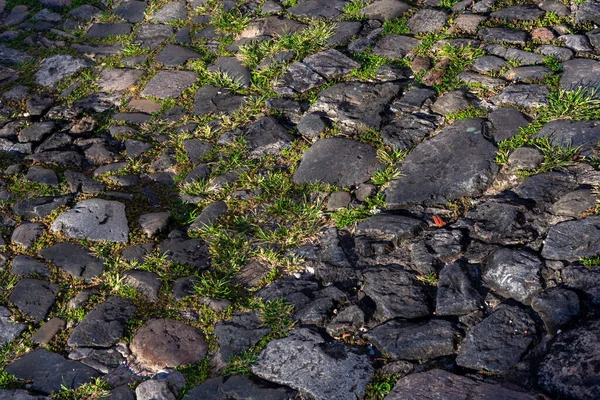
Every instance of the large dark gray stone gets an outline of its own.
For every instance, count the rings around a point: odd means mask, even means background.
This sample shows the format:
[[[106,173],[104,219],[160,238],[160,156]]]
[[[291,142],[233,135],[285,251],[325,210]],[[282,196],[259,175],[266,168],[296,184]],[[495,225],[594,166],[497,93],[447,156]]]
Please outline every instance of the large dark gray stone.
[[[467,267],[457,263],[453,263],[444,267],[439,273],[439,277],[436,304],[436,315],[442,316],[453,315],[465,315],[483,309],[484,304],[482,295],[476,289],[468,272]]]
[[[496,148],[490,141],[485,138],[486,132],[484,122],[480,119],[459,120],[447,127],[440,133],[434,137],[418,145],[405,159],[401,169],[402,176],[397,180],[393,181],[386,190],[386,205],[391,208],[401,208],[413,204],[423,204],[428,205],[441,204],[467,196],[477,197],[492,183],[498,170],[494,160],[496,153]]]
[[[56,218],[51,227],[52,232],[61,232],[70,237],[80,239],[86,239],[95,241],[106,240],[106,241],[127,243],[129,240],[129,229],[125,212],[125,205],[119,202],[95,198],[78,202],[73,208],[62,213]]]
[[[82,68],[88,67],[91,64],[85,60],[75,58],[69,55],[55,55],[44,60],[43,64],[36,74],[36,83],[42,86],[48,87],[52,87],[62,79],[73,74]]]
[[[251,368],[253,373],[265,379],[279,384],[286,385],[305,393],[317,400],[344,400],[363,396],[367,385],[371,380],[373,369],[368,356],[355,354],[349,346],[339,343],[328,343],[319,335],[307,329],[299,329],[291,332],[289,337],[282,339],[271,341]]]
[[[90,251],[79,245],[67,242],[62,242],[41,250],[40,255],[44,258],[67,272],[77,278],[90,279],[101,274],[104,270],[104,264],[102,260],[92,255]]]
[[[401,320],[392,320],[376,327],[366,334],[366,338],[376,345],[380,351],[394,359],[413,360],[425,360],[454,354],[458,339],[460,335],[450,322],[443,320],[432,320],[425,322],[419,322],[415,323]]]
[[[48,394],[60,391],[64,386],[68,389],[75,389],[82,385],[90,382],[100,374],[97,371],[76,361],[68,360],[57,354],[44,349],[38,349],[24,356],[8,365],[5,369],[8,373],[20,379],[27,380],[31,380],[31,388],[44,394]]]
[[[463,367],[478,370],[484,370],[492,372],[505,372],[517,363],[536,337],[537,331],[534,320],[524,311],[520,308],[511,306],[502,305],[494,312],[478,324],[474,326],[468,334],[459,351],[456,363]]]
[[[559,334],[539,366],[538,373],[538,383],[542,388],[558,398],[585,400],[592,400],[597,398],[600,391],[600,382],[598,378],[598,366],[600,362],[600,351],[597,344],[600,339],[600,320],[584,321],[572,329]]]
[[[385,400],[465,400],[469,399],[488,400],[536,400],[537,396],[530,395],[525,393],[505,388],[499,385],[486,383],[450,373],[439,369],[434,369],[429,371],[411,374],[398,380],[395,387],[385,398]]]
[[[404,318],[409,319],[430,316],[432,311],[427,288],[417,280],[415,274],[390,265],[389,267],[372,267],[366,270],[363,274],[364,283],[363,288],[364,293],[375,303],[376,307],[374,318],[381,322],[396,318]]]
[[[310,107],[309,112],[325,112],[329,118],[353,131],[364,127],[380,129],[385,115],[389,110],[389,104],[400,91],[400,84],[391,82],[378,84],[372,84],[356,82],[343,82],[334,85],[320,92],[318,100]]]
[[[202,239],[191,239],[178,238],[174,239],[168,239],[158,244],[161,254],[166,253],[168,260],[178,263],[186,264],[201,270],[206,269],[209,265],[208,245]]]
[[[36,322],[41,322],[47,315],[54,303],[59,291],[59,285],[42,280],[25,278],[20,280],[15,286],[10,296],[9,301],[14,304],[20,311],[30,317]]]
[[[105,348],[110,347],[119,341],[122,337],[126,325],[128,321],[135,313],[137,308],[131,300],[120,297],[111,297],[88,313],[75,329],[69,338],[67,344],[72,347],[96,347]]]
[[[553,120],[542,127],[535,137],[540,138],[546,137],[550,139],[550,143],[556,146],[560,146],[564,148],[578,148],[582,155],[589,157],[598,157],[598,152],[600,148],[598,145],[600,133],[600,120],[586,121]]]
[[[312,183],[316,182],[345,187],[352,187],[369,180],[373,173],[382,167],[376,156],[376,150],[372,146],[353,140],[338,138],[331,138],[318,141],[308,150],[304,154],[301,162],[293,177],[295,183]]]
[[[600,216],[592,216],[579,220],[562,222],[552,226],[549,231],[541,253],[542,257],[553,260],[557,260],[576,261],[583,257],[593,257],[600,254]]]
[[[484,284],[505,297],[514,299],[527,305],[535,294],[542,290],[540,272],[543,265],[542,261],[534,254],[528,251],[503,248],[493,253],[485,262],[482,273],[482,279]]]

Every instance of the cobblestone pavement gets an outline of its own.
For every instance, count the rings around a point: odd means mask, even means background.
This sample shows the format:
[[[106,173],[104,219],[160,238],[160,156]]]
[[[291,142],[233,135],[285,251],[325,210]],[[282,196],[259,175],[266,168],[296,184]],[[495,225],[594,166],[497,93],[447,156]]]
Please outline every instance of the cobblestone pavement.
[[[456,400],[594,400],[600,394],[600,209],[598,205],[600,121],[600,0],[479,0],[372,1],[322,0],[148,0],[0,0],[0,399],[276,400],[291,399],[340,400]]]

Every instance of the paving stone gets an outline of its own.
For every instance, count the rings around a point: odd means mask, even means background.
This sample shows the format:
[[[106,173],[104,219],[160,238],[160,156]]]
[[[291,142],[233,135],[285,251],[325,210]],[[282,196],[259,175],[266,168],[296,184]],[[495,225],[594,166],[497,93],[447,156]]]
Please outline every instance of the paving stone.
[[[305,64],[298,62],[292,64],[282,76],[278,80],[274,90],[277,94],[285,96],[291,97],[315,88],[324,84],[326,81],[323,77],[312,70]]]
[[[143,327],[137,330],[130,345],[131,350],[137,361],[145,368],[156,371],[166,368],[172,368],[201,361],[207,354],[208,347],[203,333],[196,328],[171,319],[152,319]]]
[[[45,349],[38,349],[29,353],[5,367],[8,373],[20,379],[27,380],[31,380],[31,388],[44,394],[48,394],[60,391],[64,386],[68,389],[75,389],[84,384],[89,383],[100,374],[97,371],[78,362],[65,359],[61,356]]]
[[[273,155],[278,154],[286,148],[290,147],[294,139],[287,128],[277,121],[274,117],[267,116],[260,119],[248,127],[245,133],[245,138],[247,142],[248,156],[251,158],[259,158],[265,155]]]
[[[132,28],[131,24],[127,23],[96,23],[90,27],[86,34],[86,37],[94,39],[111,37],[109,36],[127,35],[131,33]]]
[[[561,62],[567,61],[573,58],[573,51],[570,50],[563,47],[554,46],[550,45],[545,45],[537,48],[540,53],[545,56],[552,56],[558,58]]]
[[[600,121],[580,121],[556,120],[548,123],[535,135],[539,138],[549,138],[551,143],[557,146],[579,148],[582,154],[588,157],[597,157],[598,150],[596,137],[600,131]]]
[[[258,358],[257,362],[251,368],[253,373],[267,380],[294,388],[311,396],[316,399],[329,400],[345,399],[363,396],[373,370],[370,360],[364,355],[355,354],[348,346],[338,343],[329,344],[319,335],[307,329],[299,329],[291,332],[289,337],[282,339],[271,341]],[[294,359],[295,363],[288,363],[289,359]]]
[[[376,304],[375,319],[382,322],[394,318],[404,318],[408,319],[424,317],[431,315],[431,311],[428,291],[424,286],[417,281],[413,273],[398,268],[390,267],[380,267],[378,268],[370,268],[363,274],[364,282],[363,290],[368,297]]]
[[[69,55],[55,55],[44,60],[42,67],[38,71],[35,75],[37,84],[46,87],[53,87],[62,79],[72,75],[80,69],[90,66],[90,63],[86,60],[75,58]]]
[[[393,34],[388,34],[378,39],[373,49],[375,54],[388,59],[400,59],[408,55],[415,48],[421,44],[419,40],[408,36]]]
[[[441,133],[417,146],[406,158],[401,169],[403,176],[391,184],[386,191],[386,202],[389,207],[396,208],[416,203],[431,204],[439,204],[466,196],[476,196],[484,191],[492,182],[497,172],[497,168],[492,162],[496,152],[495,146],[484,137],[485,127],[480,119],[458,121],[448,127]],[[472,180],[473,175],[479,177],[477,181]]]
[[[504,77],[509,80],[515,82],[531,82],[538,81],[550,75],[552,75],[552,71],[545,67],[541,66],[527,66],[525,67],[520,67],[514,68],[508,71],[504,75]]]
[[[60,287],[56,284],[41,280],[26,278],[19,280],[15,286],[10,296],[9,301],[15,305],[19,311],[31,318],[37,323],[43,320],[47,315],[54,303]]]
[[[522,250],[513,250],[505,248],[493,253],[486,261],[482,269],[482,280],[484,284],[501,295],[508,298],[512,298],[525,304],[529,304],[533,296],[542,290],[541,277],[542,261],[534,254],[530,252]]]
[[[65,321],[59,318],[55,317],[46,322],[44,325],[42,325],[31,338],[31,341],[35,342],[42,346],[46,346],[56,335],[59,331],[63,329],[66,325]]]
[[[414,323],[405,321],[393,320],[378,326],[371,330],[366,334],[366,338],[377,346],[384,354],[389,355],[392,359],[415,360],[427,360],[443,356],[454,354],[459,335],[458,330],[452,326],[452,323],[444,320],[432,320],[425,322]]]
[[[104,184],[96,181],[90,177],[87,176],[81,173],[69,170],[67,170],[63,173],[67,183],[70,192],[73,193],[100,194],[107,188]]]
[[[29,181],[35,182],[52,186],[58,185],[59,182],[56,174],[53,170],[46,168],[38,166],[31,166],[28,171],[24,178]]]
[[[461,82],[468,84],[477,84],[485,87],[491,89],[497,89],[502,87],[507,83],[503,79],[490,77],[488,76],[468,71],[463,72],[459,73],[458,77]]]
[[[459,351],[456,362],[459,366],[477,370],[484,370],[492,372],[505,372],[519,361],[536,336],[537,332],[533,319],[524,311],[518,307],[508,306],[502,306],[474,327],[467,335]]]
[[[97,198],[80,201],[73,208],[62,213],[56,218],[51,227],[52,232],[61,232],[72,238],[85,239],[96,241],[101,240],[126,243],[129,241],[129,230],[125,213],[125,205],[116,201],[109,201]]]
[[[40,251],[41,256],[67,272],[77,278],[90,279],[101,274],[104,270],[104,264],[102,260],[92,255],[90,251],[79,245],[66,242],[61,242],[46,248]]]
[[[194,72],[188,71],[161,71],[150,80],[142,92],[142,96],[153,96],[160,99],[177,98],[197,80],[197,76]]]
[[[538,397],[519,391],[514,391],[515,388],[509,389],[497,384],[486,383],[450,373],[440,369],[433,369],[429,371],[411,374],[398,380],[395,387],[385,398],[385,400],[430,400],[446,398],[447,399],[480,399],[493,398],[499,400],[533,400]]]
[[[229,77],[239,84],[243,87],[249,87],[251,82],[251,75],[249,70],[235,57],[218,57],[212,65],[208,67],[209,71],[216,73],[221,73]]]
[[[489,113],[488,119],[492,124],[494,129],[493,134],[494,140],[498,142],[512,138],[520,133],[520,128],[527,126],[530,123],[526,116],[517,110],[511,107],[502,107]]]
[[[39,276],[45,277],[50,276],[50,272],[46,264],[32,257],[24,255],[18,255],[13,258],[11,272],[13,275],[24,276],[34,273]]]
[[[419,11],[409,19],[407,24],[412,33],[418,34],[419,33],[425,33],[436,32],[442,29],[448,21],[448,15],[444,11],[431,9],[424,9]]]
[[[174,239],[168,239],[159,243],[159,250],[161,254],[166,253],[169,261],[185,264],[189,265],[200,270],[206,269],[209,265],[208,245],[201,239],[192,239],[176,238]]]
[[[600,242],[600,231],[598,227],[600,223],[600,217],[592,216],[580,220],[568,221],[562,222],[552,226],[548,232],[541,254],[545,259],[557,260],[576,261],[584,257],[593,257],[600,253],[600,248],[598,245]]]
[[[11,243],[21,246],[26,249],[31,248],[35,242],[43,235],[45,228],[44,224],[38,223],[24,223],[15,228],[11,236]]]
[[[174,29],[171,25],[155,24],[140,24],[134,31],[135,41],[132,43],[141,45],[144,48],[155,48],[171,38],[174,34]]]
[[[501,42],[515,44],[525,44],[527,37],[527,33],[523,31],[519,30],[515,30],[507,28],[485,28],[478,31],[478,35],[485,41],[496,42]]]
[[[134,0],[125,2],[113,9],[113,13],[123,18],[128,22],[133,23],[141,23],[144,19],[144,12],[146,8],[146,2],[142,1],[136,1]]]
[[[546,391],[555,396],[583,399],[593,399],[600,388],[599,384],[594,378],[595,374],[593,366],[597,363],[599,355],[596,344],[600,333],[600,324],[598,320],[593,320],[579,323],[574,328],[559,334],[546,355],[539,365],[537,375],[539,385]]]
[[[161,284],[161,279],[156,273],[148,271],[136,270],[130,270],[123,274],[123,283],[134,288],[137,291],[144,295],[150,302],[154,302],[158,301],[158,294]]]
[[[219,362],[225,365],[232,356],[239,354],[257,344],[261,338],[271,332],[270,328],[262,326],[260,319],[253,313],[239,313],[233,315],[231,320],[219,322],[215,324],[214,333],[217,338],[219,349],[217,355]]]
[[[435,129],[436,125],[429,120],[415,115],[408,115],[394,120],[383,128],[381,134],[384,144],[388,145],[397,150],[411,150],[431,133]]]
[[[479,205],[473,210],[468,212],[465,217],[457,222],[456,226],[460,228],[467,228],[471,237],[487,243],[506,245],[511,245],[522,244],[531,241],[537,237],[538,233],[532,222],[533,218],[528,209],[522,205],[512,204],[507,201],[489,201]]]
[[[106,68],[100,74],[100,79],[98,83],[100,90],[109,92],[114,91],[123,91],[129,89],[132,85],[133,87],[145,72],[141,70],[120,68]]]
[[[194,99],[194,115],[202,116],[212,114],[225,114],[230,115],[238,110],[245,103],[245,97],[231,92],[229,89],[216,87],[217,86],[204,86],[197,90]]]
[[[17,203],[13,206],[13,212],[17,215],[21,216],[29,220],[36,218],[44,218],[57,209],[67,204],[72,200],[71,196],[44,196],[21,201]]]
[[[514,6],[503,8],[490,14],[491,17],[507,21],[531,21],[536,20],[544,16],[545,12],[537,7],[533,5],[517,5]]]
[[[156,12],[152,18],[152,22],[157,23],[166,23],[175,21],[181,19],[187,19],[188,16],[185,2],[171,2],[164,5],[161,9]]]
[[[11,313],[9,309],[3,306],[0,306],[0,345],[3,346],[14,340],[26,329],[26,324],[14,322],[11,318]]]
[[[563,62],[563,70],[560,81],[560,88],[567,90],[574,90],[581,87],[591,90],[594,90],[600,83],[600,78],[598,78],[600,71],[600,63],[599,61],[588,59],[579,58]]]
[[[548,98],[549,90],[545,85],[527,84],[511,84],[504,89],[500,94],[492,98],[492,101],[498,104],[506,104],[523,107],[531,107],[535,108],[542,107],[548,104]]]
[[[483,297],[476,289],[471,276],[475,274],[470,273],[467,267],[457,263],[453,263],[444,267],[439,273],[439,279],[436,303],[436,315],[440,316],[453,315],[465,315],[483,309]]]
[[[360,68],[360,64],[349,58],[340,52],[334,49],[330,49],[312,55],[304,59],[302,62],[315,72],[329,80],[342,77],[359,68]]]
[[[39,395],[30,394],[27,390],[21,389],[5,389],[7,390],[2,389],[0,392],[0,398],[3,398],[15,400],[50,400],[50,398],[45,396]],[[1,6],[0,9],[1,12]]]
[[[322,139],[316,143],[308,150],[304,154],[301,162],[293,176],[295,183],[318,182],[325,183],[337,186],[348,187],[355,186],[368,180],[371,176],[381,165],[377,159],[375,149],[370,146],[353,140],[337,138]]]
[[[410,6],[398,0],[378,0],[368,5],[361,10],[360,13],[369,19],[373,19],[383,21],[401,17],[406,12],[410,9]]]
[[[299,393],[287,387],[273,384],[254,377],[248,377],[241,375],[235,375],[228,377],[220,376],[208,379],[198,386],[191,389],[188,393],[188,397],[193,399],[219,400],[228,398],[237,399],[247,398],[252,399],[277,400],[286,400],[296,398]]]
[[[319,93],[318,101],[310,107],[309,112],[324,112],[332,120],[351,130],[367,127],[379,130],[381,128],[384,116],[389,112],[389,102],[399,94],[400,84],[392,82],[377,84],[370,84],[354,82],[344,82],[333,85]]]
[[[592,52],[593,48],[589,41],[587,36],[584,35],[568,34],[566,35],[562,35],[557,39],[566,45],[564,46],[576,52]]]
[[[316,0],[300,0],[297,5],[294,6],[287,9],[288,12],[297,17],[320,18],[335,18],[343,14],[343,9],[347,2],[343,0],[334,0],[330,1]]]
[[[586,188],[573,191],[559,197],[557,201],[551,207],[550,212],[555,215],[561,216],[574,217],[576,218],[586,213],[595,208],[596,202],[596,197],[592,190]]]
[[[555,335],[562,326],[572,321],[580,313],[580,303],[579,298],[575,292],[561,288],[551,288],[534,296],[531,302],[531,306],[542,319],[549,334]]]
[[[201,58],[200,54],[185,47],[177,45],[167,44],[156,57],[155,61],[159,62],[168,67],[173,67],[180,66],[184,65],[187,61]]]
[[[91,310],[75,328],[68,340],[67,344],[72,347],[84,347],[107,348],[112,346],[118,342],[122,338],[127,322],[135,313],[137,308],[131,300],[120,297],[111,297]]]
[[[209,204],[205,207],[201,213],[188,228],[189,230],[200,229],[205,227],[213,225],[217,219],[228,211],[228,207],[224,201],[216,201]]]

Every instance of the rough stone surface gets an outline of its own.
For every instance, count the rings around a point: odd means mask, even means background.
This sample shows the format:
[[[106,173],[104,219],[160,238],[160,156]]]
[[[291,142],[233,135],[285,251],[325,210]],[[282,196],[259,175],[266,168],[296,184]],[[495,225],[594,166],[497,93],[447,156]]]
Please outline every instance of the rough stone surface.
[[[450,322],[442,320],[432,320],[425,323],[416,323],[393,320],[378,326],[367,333],[366,337],[371,341],[384,353],[390,356],[394,359],[415,360],[426,360],[442,356],[454,354],[459,332],[454,328]]]
[[[571,221],[562,222],[552,226],[549,231],[544,244],[541,254],[545,259],[557,260],[576,261],[583,257],[593,257],[600,253],[600,217],[593,216],[584,219]]]
[[[40,70],[36,74],[36,83],[42,86],[49,87],[53,86],[60,81],[60,80],[73,74],[82,68],[88,67],[90,64],[84,60],[75,58],[69,55],[55,55],[45,60]]]
[[[319,140],[304,154],[301,162],[294,174],[294,181],[298,183],[317,182],[346,187],[355,186],[368,180],[374,172],[382,167],[376,156],[376,152],[374,148],[368,145],[352,140],[336,138]]]
[[[429,294],[427,288],[418,281],[413,273],[392,266],[388,267],[371,268],[363,273],[364,282],[363,291],[376,304],[376,310],[374,316],[378,321],[384,321],[395,318],[404,318],[409,319],[430,316],[432,312],[429,299]]]
[[[131,300],[119,297],[111,297],[88,313],[75,329],[67,341],[68,345],[74,347],[96,347],[107,348],[113,345],[122,338],[126,324],[136,311],[136,307]]]
[[[527,313],[518,307],[503,306],[497,310],[474,327],[467,335],[460,349],[456,360],[457,364],[463,367],[478,370],[484,370],[492,372],[505,372],[517,363],[535,338],[537,333],[534,321]]]
[[[411,204],[439,204],[466,196],[476,196],[482,193],[492,182],[498,170],[494,162],[496,148],[486,137],[486,128],[480,119],[457,121],[435,137],[424,142],[417,146],[405,159],[401,169],[402,176],[391,184],[386,191],[386,202],[389,207],[398,208]]]
[[[20,379],[32,381],[31,386],[34,390],[47,394],[60,391],[63,386],[69,389],[74,389],[86,383],[90,382],[100,374],[97,371],[76,361],[66,360],[61,356],[44,349],[39,349],[29,353],[8,365],[5,370],[10,374]]]
[[[289,386],[302,392],[307,393],[316,399],[328,400],[345,399],[362,396],[365,392],[366,386],[370,381],[370,375],[373,369],[369,360],[366,356],[353,353],[350,348],[342,344],[329,344],[319,335],[307,329],[300,329],[291,332],[290,337],[270,342],[259,357],[256,364],[251,367],[253,373],[269,381]],[[295,359],[294,363],[287,362],[291,359]]]
[[[66,235],[73,238],[93,240],[106,240],[106,241],[127,243],[129,240],[129,230],[125,213],[125,205],[116,201],[109,201],[101,199],[91,199],[78,202],[73,208],[60,214],[52,224],[51,230],[55,232],[62,232]]]
[[[15,305],[19,311],[31,318],[36,322],[42,321],[47,315],[54,303],[59,291],[59,285],[42,280],[25,278],[20,280],[15,286],[8,300]]]
[[[78,245],[67,242],[62,242],[44,249],[40,253],[41,256],[67,272],[77,278],[90,279],[100,274],[104,271],[104,264],[102,260],[92,255],[90,251]]]
[[[171,319],[152,319],[143,327],[137,330],[131,343],[131,350],[137,361],[145,368],[156,371],[166,368],[171,368],[194,363],[200,361],[206,356],[208,347],[203,333],[196,328]]]
[[[597,381],[596,366],[598,362],[599,353],[596,345],[600,332],[600,323],[597,319],[579,324],[574,328],[558,335],[555,342],[551,346],[547,356],[542,361],[538,369],[538,384],[553,395],[567,398],[592,399],[597,395],[600,385]]]
[[[518,400],[533,400],[537,397],[523,392],[517,391],[497,385],[484,383],[438,369],[434,369],[429,371],[412,374],[398,380],[395,387],[385,398],[385,400],[423,400],[450,399],[454,400],[479,399]]]
[[[494,253],[487,259],[482,272],[482,279],[485,285],[486,285],[501,295],[508,298],[512,298],[528,305],[533,295],[542,290],[540,275],[540,271],[543,265],[540,259],[534,254],[526,251],[520,250],[501,249]]]

